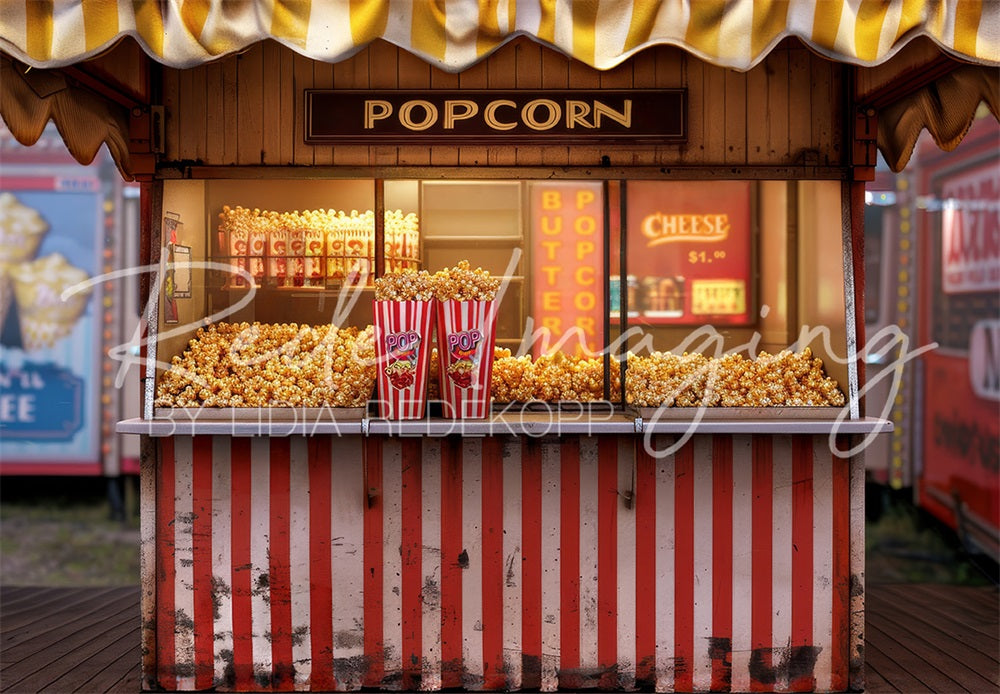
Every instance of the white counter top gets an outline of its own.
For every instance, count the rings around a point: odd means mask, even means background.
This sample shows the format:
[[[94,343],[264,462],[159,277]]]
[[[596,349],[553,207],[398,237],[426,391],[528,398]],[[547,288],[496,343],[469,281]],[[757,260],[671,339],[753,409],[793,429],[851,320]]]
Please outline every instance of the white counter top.
[[[152,420],[132,419],[118,422],[117,433],[145,435],[155,437],[200,435],[261,436],[363,435],[370,436],[484,436],[523,435],[535,437],[566,435],[633,434],[686,434],[693,428],[695,434],[867,434],[892,432],[892,422],[876,418],[846,419],[839,421],[831,417],[792,417],[786,412],[781,417],[765,417],[758,410],[755,417],[719,416],[724,413],[708,413],[698,422],[694,411],[687,417],[680,417],[677,412],[671,412],[671,418],[647,419],[628,413],[518,413],[498,414],[484,420],[431,418],[419,420],[388,420],[368,417],[345,419],[318,416],[296,418],[257,409],[258,417],[217,418],[210,415],[193,417],[186,411],[173,418],[160,417]]]

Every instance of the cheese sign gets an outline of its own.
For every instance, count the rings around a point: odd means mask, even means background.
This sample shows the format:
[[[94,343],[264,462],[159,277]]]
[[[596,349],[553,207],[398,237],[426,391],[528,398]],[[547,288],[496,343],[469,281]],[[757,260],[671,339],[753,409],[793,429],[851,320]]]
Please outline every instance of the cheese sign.
[[[744,181],[629,181],[627,185],[628,304],[630,317],[640,323],[690,325],[712,324],[738,325],[750,323],[752,314],[751,271],[752,246],[751,183]]]
[[[414,142],[537,143],[594,141],[663,143],[686,140],[686,91],[682,89],[637,89],[633,90],[524,90],[512,91],[488,90],[429,90],[418,92],[363,90],[305,90],[305,141],[312,144],[373,142],[405,144]]]

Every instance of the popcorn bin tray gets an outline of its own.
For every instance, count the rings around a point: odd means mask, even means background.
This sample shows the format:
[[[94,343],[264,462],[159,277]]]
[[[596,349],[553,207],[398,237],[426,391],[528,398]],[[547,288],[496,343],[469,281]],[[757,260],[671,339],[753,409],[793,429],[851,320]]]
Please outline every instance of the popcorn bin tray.
[[[440,386],[443,416],[447,418],[486,418],[491,412],[491,378],[494,353],[496,315],[496,301],[470,301],[446,300],[438,302],[438,328],[437,332]]]
[[[379,417],[391,419],[419,419],[424,417],[435,307],[434,302],[413,300],[395,301],[374,300],[375,343],[377,362],[377,387]]]
[[[645,421],[675,421],[692,420],[699,417],[705,421],[721,421],[736,420],[757,421],[781,419],[798,420],[836,420],[843,411],[843,407],[829,406],[782,406],[760,407],[693,407],[665,406],[660,408],[648,407],[631,408]]]
[[[366,415],[366,408],[361,407],[213,407],[159,407],[154,409],[153,415],[155,420],[169,420],[182,423],[202,422],[265,423],[271,422],[280,423],[298,422],[311,424],[327,421],[343,421],[362,420]]]

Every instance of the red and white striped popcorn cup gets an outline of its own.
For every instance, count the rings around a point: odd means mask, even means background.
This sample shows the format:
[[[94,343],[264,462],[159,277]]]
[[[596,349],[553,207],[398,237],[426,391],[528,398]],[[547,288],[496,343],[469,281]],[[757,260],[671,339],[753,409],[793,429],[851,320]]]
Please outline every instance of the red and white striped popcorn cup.
[[[491,400],[491,378],[494,353],[496,315],[496,301],[469,301],[447,300],[438,302],[438,327],[437,336],[440,371],[440,389],[444,416],[454,418],[485,418],[490,414]]]
[[[413,300],[399,301],[374,300],[375,343],[377,360],[377,379],[380,417],[390,419],[419,419],[424,417],[435,308],[434,302]]]

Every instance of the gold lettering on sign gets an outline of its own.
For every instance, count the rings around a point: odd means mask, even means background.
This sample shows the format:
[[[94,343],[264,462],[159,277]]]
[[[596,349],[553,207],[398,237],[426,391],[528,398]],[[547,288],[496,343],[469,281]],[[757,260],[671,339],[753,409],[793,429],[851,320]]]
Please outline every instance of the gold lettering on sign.
[[[665,243],[679,241],[692,241],[709,242],[722,241],[728,237],[731,225],[727,214],[688,215],[680,214],[674,215],[654,213],[643,219],[641,226],[642,234],[649,240],[646,246],[651,247]]]
[[[438,111],[436,106],[430,102],[425,100],[406,101],[400,109],[400,121],[407,129],[417,131],[425,130],[433,125],[438,119]],[[417,122],[412,119],[413,108],[421,107],[424,111],[424,120]]]
[[[550,99],[535,99],[527,103],[522,109],[522,119],[527,126],[534,130],[547,130],[552,128],[561,120],[562,114],[562,110],[558,103]],[[540,106],[544,106],[547,109],[548,115],[547,120],[541,121],[536,118],[536,112]]]
[[[593,127],[586,119],[591,109],[590,105],[586,101],[574,100],[566,100],[566,128],[573,129],[578,124],[585,128],[591,128]]]
[[[516,108],[515,101],[502,99],[489,102],[484,111],[484,117],[486,122],[492,129],[504,131],[513,129],[517,127],[517,122],[502,122],[497,119],[496,112],[501,106]]]
[[[387,118],[392,114],[393,108],[390,102],[382,100],[366,100],[365,105],[365,113],[364,126],[366,130],[374,128],[375,121]]]
[[[632,99],[625,99],[623,105],[623,111],[619,112],[596,100],[594,102],[594,128],[600,128],[603,115],[627,128],[631,128],[631,115]]]
[[[478,113],[479,108],[476,102],[469,100],[445,100],[444,129],[454,129],[454,122],[461,120],[470,119]],[[459,108],[465,109],[459,112]]]
[[[489,128],[496,131],[510,131],[522,124],[535,131],[550,131],[564,121],[566,129],[600,129],[605,118],[628,129],[632,127],[632,99],[624,99],[621,112],[598,100],[591,102],[567,98],[564,103],[548,98],[536,98],[520,106],[512,99],[496,99],[488,102],[482,110],[482,119]],[[400,105],[397,113],[389,100],[367,99],[364,103],[364,130],[376,130],[379,122],[394,117],[408,130],[417,132],[439,127],[445,130],[454,130],[457,122],[476,118],[480,112],[480,104],[471,99],[447,99],[440,108],[432,102],[424,99],[407,100]],[[501,117],[501,109],[511,109]]]

